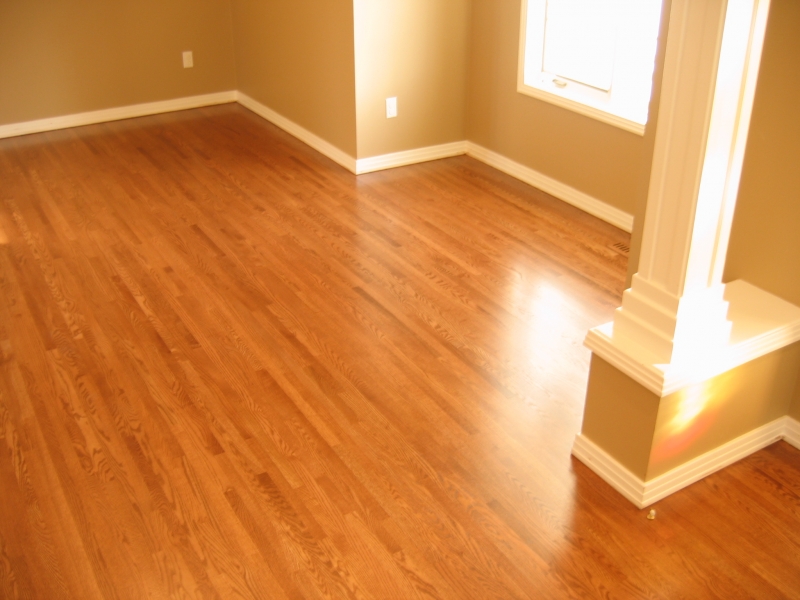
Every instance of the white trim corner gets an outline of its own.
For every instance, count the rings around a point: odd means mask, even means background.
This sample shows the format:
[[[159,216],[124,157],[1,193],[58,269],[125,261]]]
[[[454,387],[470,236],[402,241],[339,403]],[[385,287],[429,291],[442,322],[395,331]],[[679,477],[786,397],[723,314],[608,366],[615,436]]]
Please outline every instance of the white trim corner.
[[[571,453],[574,456],[617,491],[639,508],[644,508],[644,482],[593,442],[579,433],[575,439]]]
[[[791,417],[785,417],[787,418],[784,435],[784,441],[796,448],[800,449],[800,421],[797,420]]]
[[[467,142],[463,141],[449,143],[365,158],[356,159],[356,174],[361,174],[435,160],[466,154]]]
[[[237,92],[237,100],[241,105],[290,134],[351,172],[355,174],[357,170],[357,163],[356,159],[334,145],[247,95],[242,92]]]

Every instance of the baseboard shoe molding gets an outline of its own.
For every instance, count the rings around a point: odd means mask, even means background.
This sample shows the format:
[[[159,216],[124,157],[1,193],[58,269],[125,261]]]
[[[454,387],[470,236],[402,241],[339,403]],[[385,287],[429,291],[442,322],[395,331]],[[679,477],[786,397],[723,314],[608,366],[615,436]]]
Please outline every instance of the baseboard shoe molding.
[[[0,125],[0,139],[100,123],[158,114],[233,102],[237,99],[237,91],[221,92],[154,102],[111,108],[68,115],[10,124]]]
[[[576,436],[572,451],[573,455],[615,489],[639,508],[644,508],[732,464],[777,441],[782,439],[800,449],[800,422],[787,415],[768,423],[655,478],[648,481],[644,481],[632,473],[592,441],[581,435]]]
[[[467,142],[460,141],[445,144],[420,148],[356,160],[356,173],[361,174],[435,160],[466,154]]]
[[[356,159],[327,141],[247,95],[241,92],[237,92],[237,100],[240,104],[306,144],[332,160],[354,174],[357,172],[357,163]]]
[[[627,232],[631,232],[633,228],[633,216],[604,202],[554,179],[473,142],[467,141],[466,146],[466,154],[497,169],[603,220]]]

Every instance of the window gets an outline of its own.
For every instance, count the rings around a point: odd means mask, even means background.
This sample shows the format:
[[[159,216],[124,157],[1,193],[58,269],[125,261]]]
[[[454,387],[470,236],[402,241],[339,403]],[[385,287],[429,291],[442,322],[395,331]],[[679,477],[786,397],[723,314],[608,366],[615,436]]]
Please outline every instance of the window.
[[[662,0],[523,0],[520,60],[518,91],[592,117],[642,135],[647,121],[661,13]]]

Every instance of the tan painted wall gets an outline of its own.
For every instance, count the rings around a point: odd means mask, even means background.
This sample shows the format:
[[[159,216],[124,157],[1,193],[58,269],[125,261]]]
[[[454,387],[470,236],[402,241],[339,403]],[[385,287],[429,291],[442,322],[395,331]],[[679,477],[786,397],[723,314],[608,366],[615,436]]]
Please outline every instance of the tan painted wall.
[[[797,379],[797,366],[800,362],[800,342],[754,360],[703,383],[672,394],[661,399],[646,480],[651,479],[757,428],[788,414]]]
[[[653,144],[657,106],[652,104],[647,134],[643,137],[516,92],[520,28],[521,0],[473,0],[468,90],[467,135],[468,139],[631,214],[636,210],[637,202],[646,195]],[[661,65],[664,61],[660,59],[655,81],[660,82]],[[655,88],[653,98],[657,99],[659,90]],[[661,57],[664,38],[662,34]]]
[[[592,357],[582,433],[643,481],[648,481],[738,437],[787,414],[800,418],[800,389],[797,377],[797,365],[800,360],[800,342],[754,360],[714,378],[660,398],[597,356]]]
[[[800,373],[798,376],[792,403],[790,406],[788,415],[799,421],[800,421]]]
[[[465,140],[466,79],[469,33],[470,0],[354,0],[355,24],[358,156],[361,158]],[[392,96],[398,97],[398,117],[390,119],[385,118],[385,99]]]
[[[589,380],[581,434],[593,442],[643,481],[646,477],[659,407],[659,397],[593,353],[591,361]]]
[[[800,119],[798,115],[798,102],[800,98],[800,3],[795,0],[772,0],[739,196],[735,214],[724,280],[744,279],[795,304],[800,306]]]
[[[1,0],[0,5],[0,125],[127,105],[236,89],[229,0],[77,0],[70,2],[51,0]],[[183,70],[181,54],[185,49],[194,51],[195,68]]]
[[[354,157],[356,153],[356,125],[353,4],[352,0],[232,0],[234,37],[236,49],[236,71],[239,90]]]

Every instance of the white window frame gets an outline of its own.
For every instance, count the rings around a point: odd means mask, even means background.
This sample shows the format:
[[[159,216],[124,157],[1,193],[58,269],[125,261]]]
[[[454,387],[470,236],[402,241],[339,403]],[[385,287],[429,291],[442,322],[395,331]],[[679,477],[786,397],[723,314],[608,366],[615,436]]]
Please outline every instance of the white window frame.
[[[640,97],[635,111],[625,104],[624,79],[617,77],[612,83],[612,90],[607,92],[550,74],[542,71],[546,6],[546,0],[522,0],[521,24],[517,91],[522,93],[643,136],[649,111],[649,102],[652,91],[652,82],[657,46],[657,37],[652,43],[652,68],[649,72],[649,90],[644,101],[644,91],[633,92]],[[632,56],[641,56],[640,52],[630,51],[630,41],[619,35],[615,60],[615,73],[620,72],[619,64]],[[626,4],[640,0],[621,0]]]

